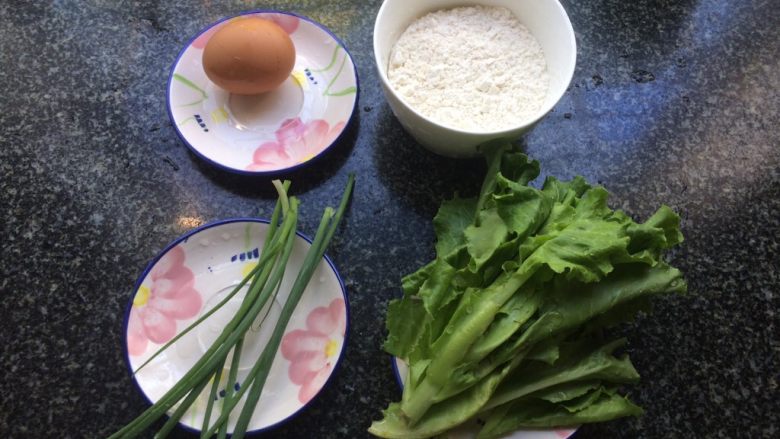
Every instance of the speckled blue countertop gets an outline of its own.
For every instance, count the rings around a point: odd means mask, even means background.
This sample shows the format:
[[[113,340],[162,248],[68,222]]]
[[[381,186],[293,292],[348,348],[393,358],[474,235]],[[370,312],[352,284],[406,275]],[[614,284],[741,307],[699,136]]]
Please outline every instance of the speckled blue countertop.
[[[65,1],[1,3],[0,12],[0,211],[3,234],[0,275],[0,437],[100,437],[110,434],[143,410],[145,403],[128,376],[122,349],[122,319],[135,279],[158,250],[194,225],[225,218],[269,213],[274,197],[268,180],[229,175],[202,162],[179,141],[166,113],[165,92],[169,70],[183,44],[203,26],[224,16],[256,7],[290,10],[323,22],[345,41],[357,64],[362,86],[356,123],[340,144],[316,164],[292,174],[293,190],[303,200],[301,231],[312,235],[323,206],[336,203],[348,173],[358,174],[354,200],[344,226],[329,251],[349,290],[352,313],[350,340],[343,363],[331,384],[301,416],[267,436],[296,438],[367,437],[366,427],[399,392],[382,346],[386,302],[399,292],[400,277],[429,260],[433,253],[432,218],[439,203],[454,193],[476,194],[485,168],[479,160],[450,160],[426,152],[401,129],[381,94],[373,62],[371,32],[380,1],[157,2]],[[609,188],[612,204],[642,219],[664,202],[681,213],[686,242],[671,258],[687,275],[690,295],[659,299],[654,314],[622,329],[630,341],[629,351],[643,381],[629,390],[632,398],[646,409],[645,416],[581,428],[576,438],[771,438],[780,435],[778,376],[780,345],[780,41],[780,8],[763,0],[619,0],[565,1],[578,41],[578,64],[572,86],[554,110],[522,142],[529,154],[540,161],[544,173],[566,178],[580,174]]]

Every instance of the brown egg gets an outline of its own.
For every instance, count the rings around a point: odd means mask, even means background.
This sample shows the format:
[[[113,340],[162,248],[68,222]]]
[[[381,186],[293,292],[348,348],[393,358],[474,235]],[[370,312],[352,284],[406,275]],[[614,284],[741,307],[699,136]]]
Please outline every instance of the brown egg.
[[[283,83],[290,74],[295,64],[295,48],[289,35],[278,25],[271,21],[255,17],[235,19],[222,26],[208,41],[203,52],[202,61],[205,72],[211,81],[220,87],[234,94],[249,95],[263,93],[274,89]]]

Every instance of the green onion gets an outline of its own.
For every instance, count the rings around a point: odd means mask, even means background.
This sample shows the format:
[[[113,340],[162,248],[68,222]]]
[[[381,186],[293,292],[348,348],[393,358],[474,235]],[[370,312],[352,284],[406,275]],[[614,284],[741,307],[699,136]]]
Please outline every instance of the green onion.
[[[206,319],[219,309],[241,290],[242,287],[251,280],[250,291],[259,279],[256,275],[262,267],[266,265],[271,259],[275,257],[280,248],[282,243],[278,239],[274,239],[277,228],[280,208],[287,209],[288,203],[286,199],[286,192],[291,183],[287,180],[282,183],[274,179],[273,183],[280,196],[275,205],[266,235],[262,253],[260,259],[256,265],[223,300],[164,345],[134,371],[134,375],[157,356]]]
[[[215,342],[190,370],[164,395],[154,404],[141,415],[110,438],[133,437],[142,431],[168,410],[194,386],[207,376],[219,362],[223,362],[227,354],[239,337],[242,337],[252,320],[260,310],[264,303],[253,300],[258,294],[261,285],[265,286],[265,281],[268,277],[274,265],[270,263],[259,272],[262,281],[257,283],[256,287],[248,292],[236,315],[227,325]],[[290,241],[296,236],[292,232],[297,222],[297,210],[285,220],[281,234],[288,237],[286,241]],[[249,319],[244,318],[250,313]],[[244,325],[245,320],[249,322]]]
[[[164,439],[172,430],[186,411],[200,394],[208,382],[206,379],[204,382],[195,387],[187,396],[178,407],[155,436],[155,439]]]
[[[234,350],[234,353],[226,387],[226,393],[222,403],[222,412],[225,412],[226,403],[230,398],[233,393],[236,381],[236,377],[239,366],[241,351],[241,347],[243,344],[243,338],[238,341]],[[227,422],[223,422],[220,426],[218,434],[218,439],[223,439],[226,437],[227,429]],[[209,430],[205,427],[202,431],[202,437],[208,438],[204,433]],[[217,422],[215,425],[219,425]]]
[[[270,341],[264,349],[258,362],[262,364],[254,380],[246,402],[237,422],[232,438],[237,439],[243,438],[254,411],[254,407],[258,401],[280,343],[287,325],[306,287],[323,256],[326,249],[341,219],[354,184],[354,180],[351,177],[338,211],[334,217],[332,208],[326,208],[313,244],[308,253],[283,309],[279,320],[276,325]]]
[[[179,403],[176,409],[158,433],[157,437],[165,437],[171,430],[208,384],[213,380],[200,437],[207,438],[219,431],[219,437],[226,437],[229,414],[247,391],[251,390],[232,436],[240,439],[244,434],[259,398],[288,322],[307,284],[320,262],[345,210],[354,186],[354,176],[350,175],[342,200],[335,214],[332,208],[326,208],[315,238],[301,268],[273,332],[271,339],[238,391],[234,393],[237,372],[245,333],[252,325],[271,297],[276,297],[295,241],[299,202],[297,198],[287,196],[289,181],[273,183],[279,194],[266,235],[262,255],[257,265],[223,300],[162,347],[138,368],[135,373],[184,335],[223,306],[249,282],[249,287],[239,309],[210,347],[188,372],[154,404],[110,438],[134,438]],[[232,349],[233,355],[228,374],[227,386],[219,417],[209,428],[209,423],[226,359]],[[260,320],[260,325],[266,319],[267,313]]]
[[[210,419],[213,408],[218,392],[219,385],[221,378],[222,372],[224,368],[224,361],[217,369],[214,375],[207,406],[204,416],[201,431],[207,431],[208,429]]]
[[[240,415],[231,438],[238,439],[243,437],[263,387],[287,324],[295,307],[311,277],[322,259],[325,249],[335,232],[340,222],[352,193],[354,182],[354,176],[350,175],[345,191],[338,209],[334,214],[332,208],[326,208],[314,239],[278,321],[271,338],[239,391],[228,403],[227,410],[223,409],[222,414],[215,424],[219,424],[226,421],[231,411],[238,403],[249,387],[249,380],[253,381],[250,394]],[[216,427],[212,427],[205,436],[210,437]]]

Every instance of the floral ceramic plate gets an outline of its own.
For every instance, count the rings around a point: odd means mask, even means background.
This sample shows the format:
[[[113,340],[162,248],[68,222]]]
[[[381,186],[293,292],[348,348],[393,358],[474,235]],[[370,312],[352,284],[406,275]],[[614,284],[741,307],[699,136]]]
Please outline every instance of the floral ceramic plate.
[[[217,22],[200,32],[182,51],[172,69],[168,87],[168,109],[173,123],[182,139],[197,155],[214,164],[229,171],[248,174],[273,174],[291,170],[320,155],[337,141],[351,118],[357,101],[358,81],[355,66],[343,43],[323,26],[307,18],[289,13],[268,12],[251,12]],[[296,50],[296,62],[291,76],[277,89],[259,96],[232,95],[218,87],[209,80],[202,67],[202,52],[209,38],[228,21],[244,16],[256,16],[274,21],[289,33]]]
[[[159,254],[150,264],[139,279],[125,319],[126,331],[126,350],[129,368],[134,371],[159,348],[225,297],[257,263],[268,225],[259,219],[235,219],[205,225],[179,238]],[[254,414],[249,425],[249,430],[267,429],[291,417],[304,407],[325,385],[342,355],[346,341],[348,310],[346,290],[332,262],[326,256],[320,263],[291,318]],[[186,373],[211,344],[238,308],[245,292],[246,287],[218,311],[160,354],[133,377],[148,401],[156,401]],[[253,326],[245,337],[238,375],[237,389],[266,344],[310,244],[310,239],[298,234],[281,288],[275,301],[267,305],[268,316],[262,325]],[[211,386],[207,386],[199,398],[182,418],[181,423],[186,427],[200,430]],[[236,419],[231,415],[228,431],[232,431]],[[218,400],[225,396],[224,389],[220,389]],[[241,402],[233,413],[240,413]],[[222,373],[225,382],[228,374]]]
[[[575,433],[576,429],[558,428],[560,429],[526,430],[519,430],[508,434],[502,437],[502,439],[563,439],[568,438]],[[474,439],[479,429],[479,420],[475,420],[449,432],[441,437],[444,439]],[[408,372],[408,367],[405,362],[393,356],[392,363],[396,379],[402,389]]]

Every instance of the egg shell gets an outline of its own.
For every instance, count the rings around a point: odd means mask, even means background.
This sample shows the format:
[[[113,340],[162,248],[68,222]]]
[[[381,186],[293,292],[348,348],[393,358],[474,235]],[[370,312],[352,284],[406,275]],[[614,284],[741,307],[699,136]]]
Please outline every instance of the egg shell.
[[[204,70],[209,79],[218,86],[234,94],[249,95],[260,94],[275,89],[288,78],[295,64],[295,47],[289,35],[278,25],[271,21],[256,17],[249,17],[231,20],[214,33],[205,46],[202,57]]]

